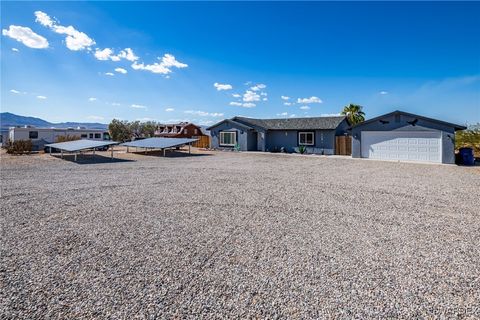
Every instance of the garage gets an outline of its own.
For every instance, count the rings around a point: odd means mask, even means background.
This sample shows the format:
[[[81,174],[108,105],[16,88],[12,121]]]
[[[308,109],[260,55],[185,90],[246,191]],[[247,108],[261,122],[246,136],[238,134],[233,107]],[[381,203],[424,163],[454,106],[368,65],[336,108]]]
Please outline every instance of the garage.
[[[382,160],[411,161],[429,163],[455,164],[455,132],[459,130],[465,130],[467,127],[443,121],[397,110],[393,112],[370,119],[351,127],[352,143],[352,157],[357,158],[365,158]]]
[[[437,131],[430,132],[426,131],[363,131],[361,134],[362,148],[361,152],[363,158],[367,158],[387,160],[421,161],[428,162],[441,163],[441,132]]]

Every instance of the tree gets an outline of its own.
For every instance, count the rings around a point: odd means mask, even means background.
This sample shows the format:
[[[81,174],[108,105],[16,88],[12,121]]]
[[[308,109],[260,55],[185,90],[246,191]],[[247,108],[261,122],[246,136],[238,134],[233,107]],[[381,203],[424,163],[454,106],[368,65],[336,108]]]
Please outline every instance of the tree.
[[[363,108],[362,106],[350,103],[350,104],[344,107],[341,113],[342,115],[346,115],[348,120],[352,126],[359,123],[365,121],[365,114],[362,110]]]
[[[132,136],[132,132],[129,124],[128,121],[123,121],[115,119],[113,119],[109,125],[109,131],[112,138],[115,141],[125,142],[130,140]]]
[[[143,123],[142,122],[140,129],[140,133],[145,137],[153,137],[155,133],[157,126],[158,126],[156,122],[152,121],[147,121]]]

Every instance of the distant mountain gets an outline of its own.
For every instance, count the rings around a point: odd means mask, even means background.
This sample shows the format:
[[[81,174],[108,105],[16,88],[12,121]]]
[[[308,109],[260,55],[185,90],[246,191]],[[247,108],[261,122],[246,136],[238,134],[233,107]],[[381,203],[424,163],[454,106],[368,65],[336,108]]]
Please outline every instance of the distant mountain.
[[[107,124],[97,123],[70,122],[54,123],[49,122],[39,118],[16,115],[8,112],[0,113],[0,126],[3,128],[7,128],[13,126],[23,126],[28,125],[37,127],[50,128],[50,127],[61,128],[73,127],[74,128],[79,127],[83,127],[91,129],[107,129],[108,125]]]

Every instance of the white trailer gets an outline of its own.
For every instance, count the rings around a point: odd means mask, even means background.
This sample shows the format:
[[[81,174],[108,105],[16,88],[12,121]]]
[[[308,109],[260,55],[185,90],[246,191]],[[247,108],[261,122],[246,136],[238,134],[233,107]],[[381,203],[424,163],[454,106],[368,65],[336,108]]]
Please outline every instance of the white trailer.
[[[39,128],[31,126],[26,126],[22,127],[13,127],[9,128],[8,140],[12,142],[20,140],[31,140],[34,146],[34,150],[42,150],[45,144],[54,143],[58,142],[58,138],[61,136],[75,137],[81,139],[95,140],[98,141],[110,140],[110,136],[107,130],[101,129],[73,128]]]
[[[81,139],[95,140],[99,141],[110,140],[110,136],[107,130],[99,129],[73,128],[38,128],[30,126],[23,127],[11,127],[9,130],[9,140],[13,142],[17,140],[44,140],[49,143],[56,143],[59,136],[70,136],[77,137]]]

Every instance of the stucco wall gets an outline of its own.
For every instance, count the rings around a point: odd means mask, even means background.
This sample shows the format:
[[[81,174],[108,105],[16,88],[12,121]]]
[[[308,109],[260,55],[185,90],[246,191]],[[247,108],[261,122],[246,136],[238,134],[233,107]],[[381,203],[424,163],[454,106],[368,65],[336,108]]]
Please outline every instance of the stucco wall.
[[[427,131],[436,130],[442,132],[442,163],[455,163],[454,146],[454,128],[449,126],[434,122],[419,119],[414,127],[406,121],[412,121],[417,118],[404,115],[391,115],[380,119],[389,122],[384,124],[379,121],[377,121],[352,128],[352,157],[357,158],[361,158],[361,131]]]

